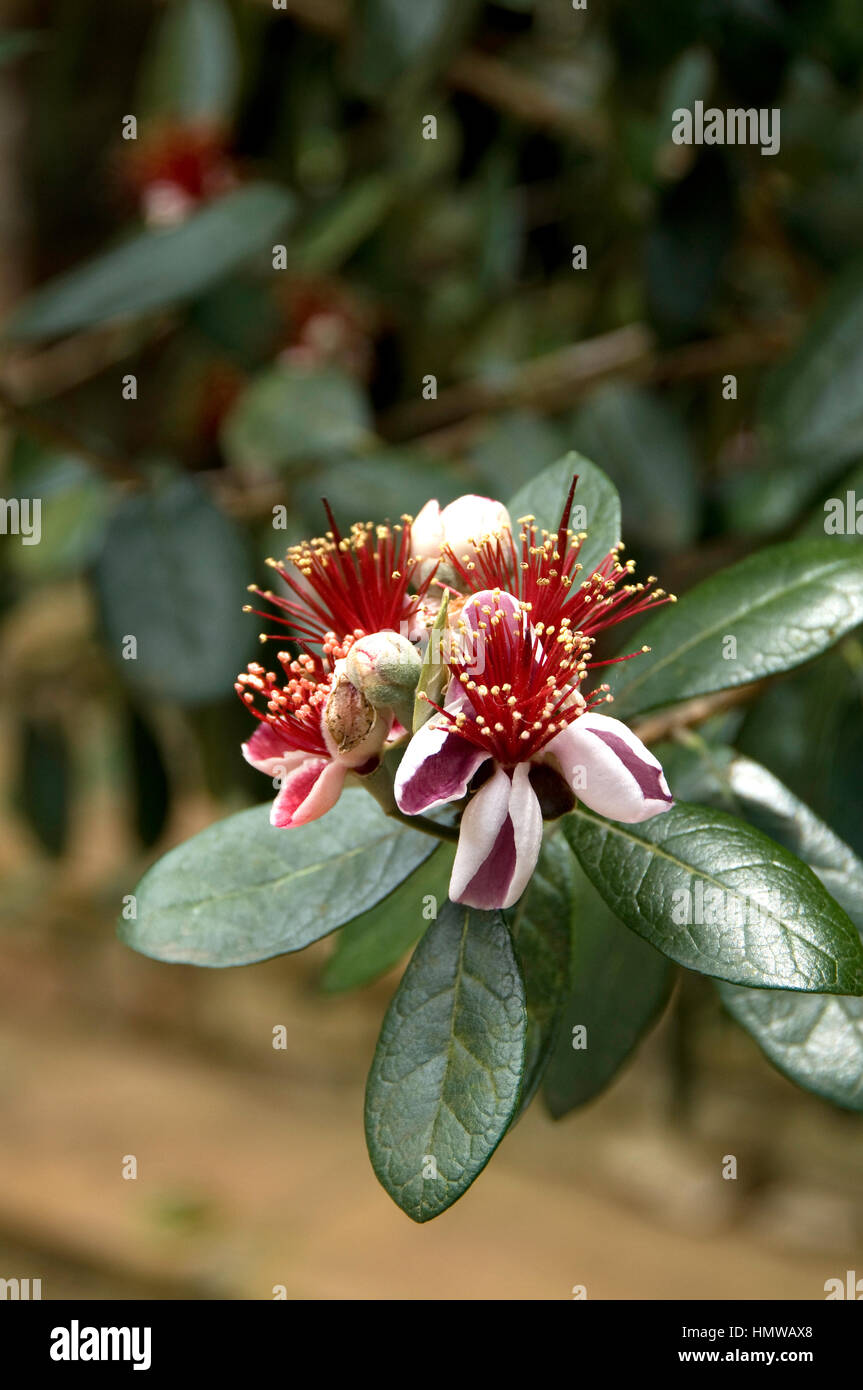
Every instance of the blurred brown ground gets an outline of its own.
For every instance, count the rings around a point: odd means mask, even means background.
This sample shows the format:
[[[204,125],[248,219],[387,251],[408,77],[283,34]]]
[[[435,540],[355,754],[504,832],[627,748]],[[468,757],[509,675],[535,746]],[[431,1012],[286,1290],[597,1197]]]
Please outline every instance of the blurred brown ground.
[[[661,1030],[602,1101],[556,1125],[535,1105],[462,1203],[426,1228],[413,1225],[379,1189],[362,1146],[362,1088],[392,979],[354,996],[324,1000],[314,990],[326,944],[303,955],[221,973],[165,966],[135,956],[113,940],[111,921],[55,896],[10,924],[6,902],[0,951],[0,1276],[43,1278],[43,1297],[272,1298],[274,1285],[284,1285],[288,1299],[568,1299],[574,1285],[586,1285],[588,1298],[823,1298],[824,1281],[854,1267],[861,1219],[860,1133],[853,1120],[795,1092],[761,1063],[743,1037],[722,1026],[699,1042],[699,1101],[677,1117],[670,1088],[667,1040]],[[723,1181],[720,1165],[728,1152],[738,1156],[738,1181]],[[272,1027],[286,1025],[288,1050],[272,1049]],[[138,1180],[122,1179],[124,1155],[138,1158]]]

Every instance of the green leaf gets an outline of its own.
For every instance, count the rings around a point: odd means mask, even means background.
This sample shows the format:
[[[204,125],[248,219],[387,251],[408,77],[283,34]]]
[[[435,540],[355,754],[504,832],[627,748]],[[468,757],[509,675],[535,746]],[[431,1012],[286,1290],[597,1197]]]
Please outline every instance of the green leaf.
[[[697,524],[696,475],[693,448],[679,417],[665,404],[643,388],[624,384],[608,384],[595,391],[575,416],[569,436],[589,457],[601,459],[626,501],[626,533],[644,536],[653,546],[677,548],[693,540]]]
[[[528,888],[517,906],[506,915],[525,991],[527,1014],[527,1036],[525,1050],[524,1074],[518,1116],[526,1110],[541,1082],[551,1050],[568,983],[571,938],[570,923],[572,908],[573,858],[562,836],[546,836],[537,866]]]
[[[863,994],[863,947],[852,922],[807,866],[761,832],[725,812],[679,802],[668,811],[638,825],[625,825],[601,820],[579,806],[564,820],[564,833],[591,881],[622,921],[670,958],[689,968],[738,984],[832,994]]]
[[[732,1016],[748,1031],[769,1058],[789,1079],[840,1105],[863,1111],[863,999],[851,996],[809,996],[778,990],[765,991],[718,983],[719,994]],[[710,749],[710,760],[703,785],[707,795],[728,794],[742,814],[807,863],[859,929],[863,931],[863,863],[833,831],[764,767],[748,758],[732,754],[716,774],[718,762]],[[717,774],[721,779],[721,789],[716,787]]]
[[[333,509],[337,522],[345,531],[357,520],[392,521],[395,501],[398,513],[416,516],[430,497],[438,498],[442,507],[465,492],[465,475],[454,466],[442,460],[433,461],[418,451],[398,447],[385,448],[349,458],[341,458],[314,468],[308,475],[297,479],[294,491],[299,510],[315,529],[319,529],[322,517],[321,498],[326,497]],[[393,483],[395,476],[398,480],[397,495]]]
[[[242,262],[269,249],[291,215],[293,200],[285,190],[265,183],[253,183],[216,200],[173,229],[144,232],[43,286],[19,307],[5,327],[7,336],[24,339],[59,336],[104,321],[150,313],[194,298]]]
[[[549,468],[558,461],[562,444],[561,431],[540,415],[527,410],[509,410],[494,417],[470,452],[471,462],[477,473],[481,490],[497,497],[517,486],[520,496],[526,497],[539,471]]]
[[[367,400],[349,376],[333,368],[311,370],[285,365],[272,368],[256,377],[235,402],[222,428],[222,444],[230,465],[246,472],[262,472],[288,469],[297,462],[362,447],[371,437],[371,418]]]
[[[421,5],[412,0],[363,0],[354,19],[359,32],[351,70],[357,89],[366,97],[384,97],[397,83],[418,85],[460,47],[478,7],[477,0],[425,0]]]
[[[366,985],[391,969],[414,945],[432,918],[426,915],[427,898],[433,897],[436,904],[446,901],[455,848],[450,844],[442,844],[385,899],[346,925],[337,938],[334,951],[323,972],[321,983],[324,990],[333,993]]]
[[[579,475],[573,506],[584,508],[584,513],[574,512],[574,529],[589,532],[580,556],[586,574],[590,574],[621,539],[621,521],[619,497],[613,483],[598,467],[575,452],[570,452],[519,490],[507,505],[514,524],[523,515],[535,516],[538,527],[557,532],[565,502],[574,475]]]
[[[766,382],[762,407],[762,425],[774,452],[785,468],[816,466],[821,477],[827,468],[851,461],[863,447],[863,276],[858,265],[836,282],[825,305],[790,358],[775,369]]]
[[[366,1135],[373,1168],[385,1190],[414,1221],[423,1222],[440,1214],[462,1195],[485,1166],[509,1126],[519,1101],[527,1027],[524,990],[508,932],[501,915],[447,903],[419,944],[386,1015],[368,1081],[366,1097]]]
[[[797,995],[782,991],[765,992],[723,984],[718,988],[724,1005],[739,1024],[749,1033],[776,1067],[797,1084],[841,1106],[863,1112],[863,999],[847,996]]]
[[[62,722],[28,719],[23,722],[17,740],[20,751],[20,768],[14,800],[23,818],[46,851],[53,856],[60,856],[66,847],[70,823],[71,795],[73,791],[73,762],[68,740]]]
[[[36,580],[79,572],[94,559],[102,542],[111,500],[110,490],[105,481],[76,455],[47,449],[27,436],[16,440],[12,453],[7,495],[41,501],[39,544],[19,544],[8,548],[9,565],[25,579]]]
[[[571,983],[563,1005],[543,1083],[543,1095],[553,1118],[559,1118],[594,1098],[608,1085],[661,1014],[669,998],[675,970],[664,956],[619,922],[577,864],[573,863],[573,902]]]
[[[245,541],[233,522],[223,515],[197,484],[181,477],[154,491],[124,497],[110,520],[95,576],[109,651],[129,684],[141,693],[194,703],[230,694],[237,674],[243,667],[254,634],[243,608],[248,571]]]
[[[615,698],[614,715],[622,718],[694,696],[734,687],[798,666],[826,649],[863,620],[863,554],[837,547],[828,540],[793,541],[765,549],[701,583],[676,604],[661,608],[637,633],[652,650],[608,677]],[[724,656],[728,636],[736,640],[736,657]]]
[[[120,937],[137,951],[163,961],[217,967],[248,964],[304,948],[383,900],[434,851],[434,839],[388,820],[363,788],[348,788],[326,817],[294,830],[277,830],[269,825],[269,804],[247,810],[209,827],[164,856],[147,872],[135,891],[137,919],[119,923]]]
[[[726,747],[705,746],[701,752],[690,749],[677,750],[670,764],[662,747],[654,749],[670,778],[675,764],[679,770],[673,784],[676,793],[682,796],[681,781],[685,780],[685,797],[727,809],[741,816],[806,863],[858,927],[863,927],[863,865],[853,851],[803,802],[763,765]]]
[[[240,74],[236,32],[230,10],[224,0],[173,0],[159,23],[153,50],[143,71],[140,110],[161,119],[191,122],[220,122],[230,116],[237,94]]]
[[[295,246],[292,257],[294,265],[305,274],[334,274],[377,229],[391,211],[399,193],[399,182],[390,174],[377,173],[350,185],[333,204],[317,215]]]

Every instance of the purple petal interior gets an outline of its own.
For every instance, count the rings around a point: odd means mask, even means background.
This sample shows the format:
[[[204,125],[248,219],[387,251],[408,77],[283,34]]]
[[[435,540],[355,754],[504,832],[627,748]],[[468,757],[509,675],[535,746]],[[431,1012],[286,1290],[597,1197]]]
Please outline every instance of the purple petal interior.
[[[645,799],[662,801],[670,803],[674,800],[662,785],[663,775],[661,768],[656,767],[640,758],[624,739],[609,731],[590,728],[589,732],[604,742],[617,756],[636,781]]]
[[[500,829],[490,852],[461,894],[461,900],[472,906],[483,909],[492,909],[500,906],[505,900],[515,872],[517,858],[513,821],[508,814]]]
[[[473,773],[488,754],[457,734],[447,734],[439,750],[425,758],[402,786],[400,794],[400,807],[407,814],[417,814],[436,802],[453,800],[462,796]]]

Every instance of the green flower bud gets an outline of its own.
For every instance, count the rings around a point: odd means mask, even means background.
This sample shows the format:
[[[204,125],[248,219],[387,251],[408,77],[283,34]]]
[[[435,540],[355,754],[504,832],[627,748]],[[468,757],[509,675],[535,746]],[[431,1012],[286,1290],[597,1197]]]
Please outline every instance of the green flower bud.
[[[415,648],[407,638],[392,630],[386,630],[356,640],[350,648],[345,661],[346,675],[374,708],[391,708],[397,711],[412,702],[422,666],[421,658]]]

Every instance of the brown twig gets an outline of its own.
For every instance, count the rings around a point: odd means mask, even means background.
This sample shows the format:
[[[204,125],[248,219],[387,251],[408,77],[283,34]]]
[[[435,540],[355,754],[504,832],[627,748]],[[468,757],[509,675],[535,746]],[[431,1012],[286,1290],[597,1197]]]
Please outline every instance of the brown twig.
[[[420,438],[436,452],[455,452],[467,442],[484,415],[510,408],[529,408],[550,413],[567,408],[575,400],[607,377],[622,375],[641,382],[656,383],[707,376],[775,360],[791,343],[796,325],[788,320],[764,329],[744,329],[716,338],[660,353],[649,329],[638,322],[557,350],[512,368],[506,376],[493,381],[477,380],[447,388],[434,400],[414,400],[392,408],[379,422],[379,431],[393,441]]]
[[[760,680],[713,694],[697,697],[666,711],[662,711],[634,724],[633,729],[642,741],[649,744],[672,738],[683,731],[701,724],[718,714],[725,712],[751,700],[765,688],[766,681]]]

